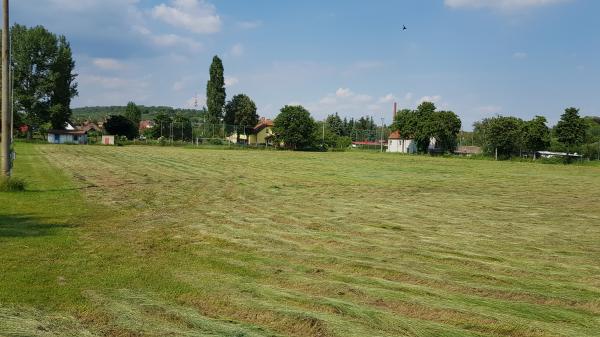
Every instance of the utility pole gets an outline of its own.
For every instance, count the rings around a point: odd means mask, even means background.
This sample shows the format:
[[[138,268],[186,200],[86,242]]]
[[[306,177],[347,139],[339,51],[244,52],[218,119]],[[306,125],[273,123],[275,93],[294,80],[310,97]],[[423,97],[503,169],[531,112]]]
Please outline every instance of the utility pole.
[[[383,148],[384,132],[384,117],[381,117],[382,126],[381,127],[381,140],[380,138],[381,153],[383,153]]]
[[[10,56],[9,51],[9,37],[10,33],[9,28],[9,0],[3,0],[3,17],[2,40],[2,102],[1,111],[2,119],[1,150],[2,162],[1,166],[2,176],[6,177],[10,177],[11,171],[11,134],[11,124],[12,126],[10,107],[10,98],[9,94],[10,88],[9,80],[10,76],[9,71]]]

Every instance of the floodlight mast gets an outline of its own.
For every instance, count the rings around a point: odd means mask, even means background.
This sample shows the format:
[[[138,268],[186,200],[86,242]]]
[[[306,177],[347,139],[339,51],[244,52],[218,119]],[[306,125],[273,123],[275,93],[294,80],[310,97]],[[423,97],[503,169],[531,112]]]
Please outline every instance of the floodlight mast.
[[[1,113],[2,117],[1,152],[1,173],[3,177],[9,177],[11,173],[11,128],[12,124],[11,117],[10,86],[9,81],[10,77],[9,68],[10,59],[9,46],[9,38],[10,34],[9,27],[9,0],[3,0],[3,15],[2,38],[2,96],[2,100]]]

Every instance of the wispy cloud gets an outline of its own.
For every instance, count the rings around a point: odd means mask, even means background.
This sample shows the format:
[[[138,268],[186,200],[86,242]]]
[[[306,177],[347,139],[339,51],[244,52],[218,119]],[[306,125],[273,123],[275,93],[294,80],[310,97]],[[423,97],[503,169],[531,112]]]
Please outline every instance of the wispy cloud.
[[[232,56],[238,57],[243,55],[245,51],[244,45],[240,43],[236,43],[238,44],[233,45],[230,52]]]
[[[125,68],[124,64],[119,61],[115,59],[109,58],[96,58],[92,60],[93,65],[97,67],[98,68],[105,70],[120,70]]]
[[[236,85],[239,83],[239,79],[235,77],[227,76],[225,78],[225,86],[228,88]]]
[[[513,10],[552,5],[572,1],[570,0],[444,0],[445,5],[452,8],[490,8],[504,10]]]
[[[203,0],[172,0],[171,5],[163,4],[154,7],[152,11],[152,16],[156,19],[160,20],[175,27],[182,28],[194,33],[203,34],[212,34],[220,31],[222,23],[220,17],[216,12],[215,6]]]

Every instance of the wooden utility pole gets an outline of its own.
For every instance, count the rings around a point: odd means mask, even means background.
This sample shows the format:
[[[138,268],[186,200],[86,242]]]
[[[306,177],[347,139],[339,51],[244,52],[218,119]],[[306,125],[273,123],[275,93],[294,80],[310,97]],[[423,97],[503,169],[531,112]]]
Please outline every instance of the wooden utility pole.
[[[1,166],[2,176],[9,177],[11,169],[11,125],[12,125],[10,107],[11,109],[9,90],[10,92],[10,85],[9,81],[10,77],[9,68],[10,59],[9,48],[9,37],[10,33],[9,28],[9,0],[3,0],[3,17],[2,40],[2,101],[1,112],[2,118],[1,151],[2,161]]]

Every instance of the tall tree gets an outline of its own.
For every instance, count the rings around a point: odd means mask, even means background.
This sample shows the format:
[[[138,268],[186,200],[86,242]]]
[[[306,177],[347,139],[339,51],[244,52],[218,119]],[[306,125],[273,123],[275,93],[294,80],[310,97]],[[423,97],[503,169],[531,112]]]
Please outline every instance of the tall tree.
[[[130,120],[133,124],[139,127],[141,121],[142,115],[142,110],[133,102],[129,102],[126,107],[124,114],[124,116]]]
[[[278,140],[284,142],[285,146],[290,149],[297,150],[309,147],[314,145],[314,137],[316,126],[314,119],[311,117],[310,112],[301,106],[284,106],[281,110],[280,114],[274,119],[274,131]]]
[[[229,101],[225,107],[225,123],[238,126],[237,138],[238,144],[240,139],[240,134],[247,132],[256,126],[258,122],[258,117],[256,105],[246,94],[238,94]]]
[[[537,116],[532,120],[524,122],[523,139],[523,146],[529,151],[533,152],[535,158],[535,152],[546,149],[550,146],[550,130],[547,125],[547,121],[545,117],[541,116]]]
[[[108,134],[120,136],[124,136],[131,140],[135,138],[137,134],[137,129],[135,125],[127,118],[123,116],[119,115],[113,115],[109,116],[104,124],[105,129]]]
[[[490,154],[497,150],[499,155],[510,156],[514,153],[518,152],[521,146],[522,142],[523,121],[520,118],[499,116],[489,119],[485,130],[486,136],[486,150]]]
[[[560,120],[556,126],[555,131],[559,142],[563,144],[567,147],[567,152],[574,148],[573,147],[581,144],[585,141],[587,125],[583,119],[579,115],[579,109],[572,107],[566,109]]]
[[[65,127],[72,117],[72,112],[70,107],[72,98],[78,95],[77,86],[75,80],[78,75],[74,73],[75,67],[75,63],[72,56],[72,51],[69,43],[63,35],[58,38],[58,48],[56,56],[51,68],[51,79],[53,83],[50,102],[51,108],[50,121],[53,128],[61,129]]]
[[[63,128],[71,116],[70,104],[73,97],[77,95],[77,87],[75,80],[77,75],[73,73],[75,65],[70,46],[64,36],[57,36],[41,26],[30,28],[20,25],[14,25],[11,31],[12,37],[12,60],[14,72],[13,82],[14,86],[14,101],[16,113],[21,115],[23,122],[34,127],[50,122],[54,128]]]
[[[223,63],[218,56],[214,56],[210,69],[210,77],[207,84],[207,106],[208,110],[207,121],[212,124],[220,123],[223,117],[223,111],[226,99],[226,95]]]
[[[342,136],[345,134],[344,129],[344,123],[339,116],[337,112],[335,114],[331,115],[328,116],[326,120],[326,125],[329,131],[338,136]]]
[[[458,116],[453,111],[440,111],[431,113],[429,124],[430,124],[429,128],[432,136],[436,141],[436,147],[446,152],[455,150],[457,145],[457,137],[461,129],[462,123]]]

